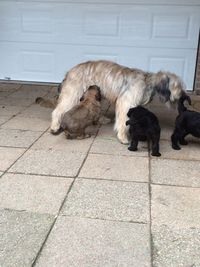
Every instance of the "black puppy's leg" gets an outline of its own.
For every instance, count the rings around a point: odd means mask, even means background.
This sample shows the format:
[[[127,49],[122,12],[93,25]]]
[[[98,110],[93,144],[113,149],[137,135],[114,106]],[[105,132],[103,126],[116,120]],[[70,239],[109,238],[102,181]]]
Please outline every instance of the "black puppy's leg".
[[[159,145],[160,135],[161,134],[157,135],[151,137],[152,143],[152,151],[151,155],[154,156],[160,157],[161,155],[159,151]]]
[[[133,138],[132,136],[131,144],[128,148],[128,150],[133,151],[137,151],[138,142],[138,138],[134,136]]]
[[[182,145],[186,145],[189,143],[184,139],[187,134],[188,133],[185,133],[181,135],[179,139],[179,143]]]
[[[179,137],[178,131],[176,130],[175,130],[171,137],[172,147],[174,150],[180,150],[181,149],[179,145],[178,144],[180,138]]]

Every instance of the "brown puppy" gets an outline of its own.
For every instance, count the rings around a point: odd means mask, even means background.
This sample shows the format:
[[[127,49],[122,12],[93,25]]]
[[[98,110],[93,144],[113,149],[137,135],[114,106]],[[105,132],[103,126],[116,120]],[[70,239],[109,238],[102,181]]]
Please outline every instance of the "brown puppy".
[[[90,133],[86,135],[85,131],[86,127],[87,127],[93,124],[97,124],[101,114],[101,96],[100,89],[98,86],[94,85],[88,88],[88,89],[83,95],[80,100],[81,102],[63,115],[61,122],[61,129],[65,130],[66,138],[71,139],[78,138],[76,139],[81,139],[85,138],[90,137]]]

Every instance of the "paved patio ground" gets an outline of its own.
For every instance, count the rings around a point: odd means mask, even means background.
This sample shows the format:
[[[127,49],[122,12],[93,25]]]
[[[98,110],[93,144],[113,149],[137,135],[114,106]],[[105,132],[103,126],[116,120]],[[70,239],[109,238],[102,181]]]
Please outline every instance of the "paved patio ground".
[[[112,123],[96,128],[94,137],[83,140],[66,140],[63,133],[57,136],[52,136],[49,132],[51,109],[41,107],[33,103],[37,96],[52,97],[57,89],[53,86],[25,85],[5,83],[0,83],[0,267],[24,267],[28,266],[47,267],[106,267],[111,266],[144,267],[200,267],[200,141],[189,136],[190,144],[179,151],[172,150],[170,144],[170,138],[176,114],[175,110],[168,110],[163,104],[153,103],[148,107],[158,115],[162,128],[161,142],[160,146],[162,155],[160,158],[151,157],[146,143],[141,143],[137,152],[129,152],[126,146],[121,144],[117,141],[112,129]],[[194,105],[197,110],[200,106],[195,97]],[[107,115],[111,114],[111,107]]]

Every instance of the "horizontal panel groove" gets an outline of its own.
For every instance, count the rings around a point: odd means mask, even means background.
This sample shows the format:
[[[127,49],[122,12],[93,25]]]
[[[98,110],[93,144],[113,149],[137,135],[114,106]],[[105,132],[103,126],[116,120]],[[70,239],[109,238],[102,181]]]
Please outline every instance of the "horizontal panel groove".
[[[57,0],[56,3],[57,4],[69,3],[70,4],[111,4],[124,5],[128,5],[133,4],[133,5],[137,4],[142,5],[155,5],[164,6],[162,5],[171,6],[200,6],[200,4],[199,0],[189,0],[191,1],[185,0],[175,0],[177,1],[169,0],[150,0],[152,1],[144,0],[132,0],[128,1],[114,0],[99,0],[93,1],[95,0],[85,1],[75,0],[71,1],[65,0]],[[55,3],[55,0],[28,0],[24,1],[18,0],[4,0],[0,2],[28,3]]]
[[[197,47],[187,47],[181,46],[183,47],[171,46],[172,47],[166,46],[161,46],[154,44],[148,46],[140,44],[138,45],[127,45],[127,42],[126,45],[108,44],[99,44],[95,43],[91,44],[87,43],[79,43],[81,42],[75,43],[66,43],[48,42],[39,42],[21,41],[17,41],[19,42],[7,40],[1,40],[0,38],[0,42],[3,43],[23,44],[38,44],[45,45],[47,44],[52,46],[56,45],[57,46],[72,46],[81,47],[79,46],[86,47],[109,47],[130,48],[144,48],[158,49],[156,48],[166,49],[171,50],[169,49],[178,50],[188,50],[192,51],[192,50],[196,51]]]

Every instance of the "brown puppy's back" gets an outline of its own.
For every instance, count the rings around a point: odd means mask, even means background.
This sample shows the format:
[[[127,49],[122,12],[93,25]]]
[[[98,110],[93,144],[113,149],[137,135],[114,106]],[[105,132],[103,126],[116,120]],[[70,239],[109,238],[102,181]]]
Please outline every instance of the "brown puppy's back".
[[[95,123],[99,120],[101,109],[100,99],[97,100],[96,97],[95,91],[90,90],[91,86],[86,93],[82,101],[76,106],[64,114],[61,124],[61,128],[70,133],[84,134],[85,128]]]

